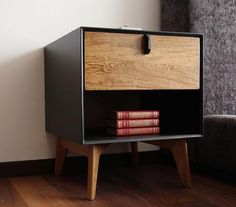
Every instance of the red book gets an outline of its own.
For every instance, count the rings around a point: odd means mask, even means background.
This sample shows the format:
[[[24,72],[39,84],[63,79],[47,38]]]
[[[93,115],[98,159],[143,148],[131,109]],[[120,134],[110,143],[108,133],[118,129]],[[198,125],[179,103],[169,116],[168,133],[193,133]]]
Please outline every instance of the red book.
[[[154,119],[159,118],[159,111],[155,110],[149,111],[145,110],[142,110],[138,111],[110,111],[110,113],[108,115],[109,118],[114,119],[122,120],[123,119]]]
[[[107,126],[117,128],[129,128],[140,127],[144,127],[159,126],[159,119],[135,119],[131,120],[108,120],[107,122]]]
[[[134,135],[153,134],[159,134],[160,132],[160,128],[158,127],[144,127],[140,128],[129,128],[117,129],[109,128],[107,129],[107,133],[117,136],[121,136]]]

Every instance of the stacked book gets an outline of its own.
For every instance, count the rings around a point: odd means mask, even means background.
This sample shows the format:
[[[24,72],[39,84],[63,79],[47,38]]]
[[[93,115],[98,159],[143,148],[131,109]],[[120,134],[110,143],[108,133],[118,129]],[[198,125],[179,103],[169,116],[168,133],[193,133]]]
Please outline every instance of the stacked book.
[[[108,113],[107,128],[107,133],[117,136],[141,135],[144,134],[158,134],[160,133],[159,120],[159,115],[160,115],[159,111],[155,110],[151,111],[146,111],[140,110],[142,111],[111,111]]]

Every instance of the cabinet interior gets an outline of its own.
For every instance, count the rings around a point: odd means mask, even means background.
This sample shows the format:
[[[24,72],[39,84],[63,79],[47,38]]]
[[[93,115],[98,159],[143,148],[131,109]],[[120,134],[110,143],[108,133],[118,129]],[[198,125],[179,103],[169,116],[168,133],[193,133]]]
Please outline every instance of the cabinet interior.
[[[202,118],[200,90],[166,90],[138,91],[134,90],[132,91],[84,91],[84,124],[85,140],[91,138],[90,134],[102,134],[109,137],[110,135],[106,134],[106,128],[107,112],[110,110],[160,110],[160,135],[156,135],[156,136],[192,134],[201,134],[202,128],[201,124]],[[120,137],[121,139],[126,137]]]

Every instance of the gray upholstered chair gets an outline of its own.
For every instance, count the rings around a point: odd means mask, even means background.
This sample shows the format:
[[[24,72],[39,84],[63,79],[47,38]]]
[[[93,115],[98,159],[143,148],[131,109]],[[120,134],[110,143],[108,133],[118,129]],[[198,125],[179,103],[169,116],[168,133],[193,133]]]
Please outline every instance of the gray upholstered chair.
[[[224,172],[236,174],[236,115],[210,115],[205,117],[204,121],[205,125],[205,130],[204,134],[205,134],[204,138],[198,140],[197,153],[197,158],[199,165]]]

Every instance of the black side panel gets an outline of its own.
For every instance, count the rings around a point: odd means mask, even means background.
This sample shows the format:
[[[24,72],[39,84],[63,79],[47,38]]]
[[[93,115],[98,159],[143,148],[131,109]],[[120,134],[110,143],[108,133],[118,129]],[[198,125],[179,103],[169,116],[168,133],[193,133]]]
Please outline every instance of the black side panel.
[[[81,94],[83,81],[82,80],[81,63],[80,54],[81,56],[80,41],[80,28],[74,31],[50,44],[44,48],[45,56],[45,92],[46,114],[46,130],[51,133],[55,135],[70,139],[77,142],[82,142],[83,131],[82,122],[83,117],[82,108],[82,98]]]

